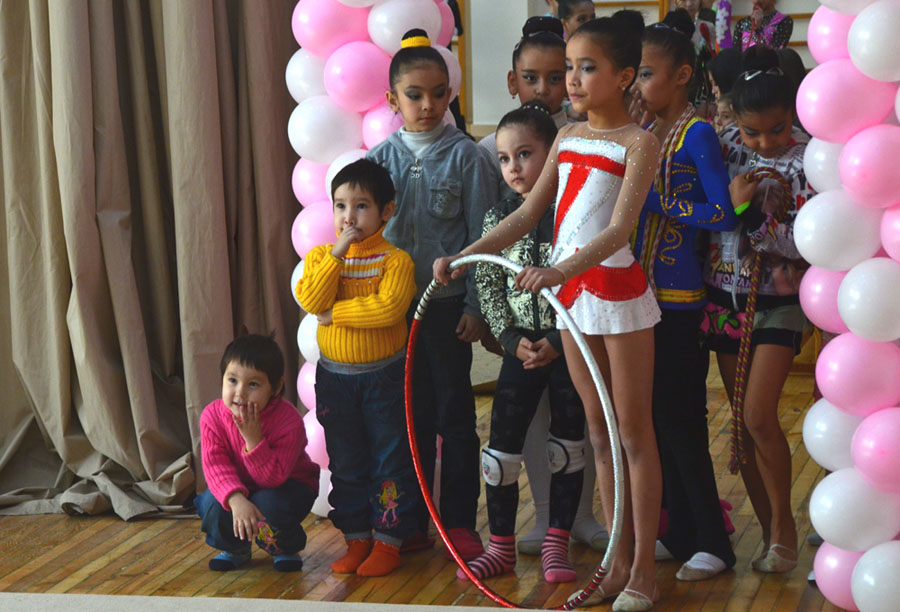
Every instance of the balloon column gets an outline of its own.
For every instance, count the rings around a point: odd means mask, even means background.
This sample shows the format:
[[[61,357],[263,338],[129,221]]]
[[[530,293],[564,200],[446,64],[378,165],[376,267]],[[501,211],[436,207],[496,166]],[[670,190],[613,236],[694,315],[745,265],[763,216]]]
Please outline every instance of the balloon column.
[[[826,542],[817,552],[814,567],[817,584],[829,602],[846,609],[873,612],[900,610],[900,513],[900,323],[900,176],[894,165],[900,154],[900,130],[895,119],[900,102],[896,82],[900,77],[900,0],[820,0],[822,5],[812,17],[809,30],[809,49],[820,65],[811,71],[798,90],[797,113],[814,138],[806,150],[804,165],[808,181],[820,192],[799,211],[794,228],[797,248],[812,266],[801,282],[800,302],[811,321],[824,330],[838,335],[820,353],[815,377],[824,397],[810,409],[803,426],[803,440],[812,458],[832,472],[817,485],[810,499],[810,521]]]
[[[403,34],[414,27],[424,29],[448,63],[453,94],[458,94],[462,73],[458,60],[446,47],[450,42],[454,29],[453,14],[445,0],[298,0],[293,13],[291,27],[299,48],[289,60],[285,74],[287,89],[298,104],[291,114],[287,128],[289,141],[300,158],[292,174],[293,193],[303,208],[294,220],[291,230],[293,246],[301,259],[315,246],[335,241],[330,182],[343,167],[364,156],[367,150],[379,144],[402,125],[402,118],[391,110],[385,101],[391,57],[399,49]],[[315,370],[319,355],[316,317],[308,314],[302,320],[297,333],[298,346],[305,361],[298,374],[297,387],[300,400],[309,412],[304,418],[308,439],[308,454],[324,469],[318,498],[312,511],[324,517],[329,509],[327,499],[330,477],[323,430],[315,415]],[[302,259],[291,274],[291,288],[294,293],[304,270]]]

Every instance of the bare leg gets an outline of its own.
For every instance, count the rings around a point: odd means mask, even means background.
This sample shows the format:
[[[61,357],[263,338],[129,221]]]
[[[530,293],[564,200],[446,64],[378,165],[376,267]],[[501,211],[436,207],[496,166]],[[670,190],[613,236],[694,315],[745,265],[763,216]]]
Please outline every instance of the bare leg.
[[[748,378],[744,414],[747,430],[754,442],[756,463],[771,509],[768,544],[782,546],[778,553],[785,557],[796,558],[797,534],[790,503],[791,476],[792,472],[790,449],[778,419],[778,402],[795,353],[791,347],[768,344],[757,345],[751,360],[751,366]],[[793,555],[785,553],[785,549],[793,551]]]
[[[752,436],[745,430],[744,440],[747,462],[740,467],[742,479],[753,508],[761,527],[764,545],[763,555],[768,548],[770,540],[770,529],[772,517],[772,511],[767,492],[756,461],[756,454]],[[717,358],[721,377],[730,401],[733,401],[733,392],[736,375],[737,355],[718,353]]]
[[[623,529],[618,549],[610,572],[601,585],[606,593],[616,592],[625,586],[653,597],[655,581],[654,547],[657,533],[661,498],[661,476],[651,412],[653,357],[653,330],[649,329],[626,334],[586,338],[606,381],[610,384],[625,459],[626,479],[626,492],[623,510]],[[601,500],[608,525],[612,524],[614,485],[610,450],[601,405],[585,362],[568,332],[563,332],[563,343],[573,381],[583,401],[596,461]]]
[[[586,363],[571,334],[566,330],[562,330],[563,347],[571,377],[584,405],[590,440],[593,449],[601,502],[605,520],[611,530],[613,524],[614,494],[614,479],[610,447],[606,423],[601,403]],[[614,593],[622,590],[629,579],[633,556],[633,531],[626,477],[626,492],[623,509],[623,522],[621,538],[609,572],[601,584],[601,589],[606,593]],[[610,370],[603,338],[599,336],[584,336],[597,363],[608,389],[612,391]]]
[[[634,559],[627,587],[653,598],[655,589],[655,569],[654,552],[659,522],[662,488],[662,478],[652,416],[652,392],[654,349],[654,337],[653,328],[629,333],[604,336],[613,381],[613,396],[621,439],[625,453],[630,484],[630,498],[635,532]]]

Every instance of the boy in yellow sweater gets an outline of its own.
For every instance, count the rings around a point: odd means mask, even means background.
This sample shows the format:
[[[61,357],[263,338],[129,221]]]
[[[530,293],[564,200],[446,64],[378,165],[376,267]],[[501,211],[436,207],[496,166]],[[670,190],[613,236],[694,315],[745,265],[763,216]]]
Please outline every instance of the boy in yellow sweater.
[[[303,276],[295,289],[302,308],[318,317],[317,337],[321,354],[316,371],[316,415],[324,429],[332,482],[330,520],[343,532],[348,545],[347,554],[332,564],[333,572],[375,576],[388,575],[399,565],[399,544],[414,533],[421,500],[406,436],[403,381],[405,347],[407,339],[406,313],[415,294],[414,265],[409,255],[384,239],[381,232],[395,209],[395,191],[389,172],[372,161],[362,159],[343,168],[331,184],[336,242],[315,248],[307,254]]]

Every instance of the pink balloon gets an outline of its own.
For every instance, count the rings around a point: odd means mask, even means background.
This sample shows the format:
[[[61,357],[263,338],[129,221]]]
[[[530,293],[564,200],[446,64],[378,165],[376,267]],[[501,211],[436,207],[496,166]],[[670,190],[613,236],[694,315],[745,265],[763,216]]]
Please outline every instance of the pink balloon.
[[[446,2],[440,1],[437,4],[441,14],[441,31],[437,38],[436,44],[440,46],[445,47],[449,45],[455,32],[455,22],[452,10]]]
[[[819,64],[835,59],[849,58],[848,43],[848,33],[855,16],[838,13],[824,6],[820,6],[815,12],[809,22],[808,29],[808,45],[810,52]]]
[[[363,119],[363,138],[364,144],[367,149],[371,149],[385,140],[395,131],[403,126],[403,119],[401,113],[394,112],[386,102],[385,102],[367,112]]]
[[[369,8],[358,8],[350,7],[335,0],[298,0],[292,16],[292,31],[298,44],[318,57],[326,58],[339,47],[350,42],[368,40],[368,18]]]
[[[866,340],[848,332],[833,339],[822,350],[816,364],[816,381],[821,392],[828,401],[847,413],[864,417],[882,408],[900,404],[900,346],[889,342],[875,342]]]
[[[848,332],[848,328],[841,318],[838,311],[837,294],[841,282],[846,275],[847,271],[834,271],[812,266],[807,270],[802,279],[799,288],[799,296],[801,305],[805,314],[815,326],[825,331],[838,334]]]
[[[328,164],[317,164],[301,157],[296,164],[292,174],[292,185],[294,194],[299,203],[304,205],[329,199],[325,183]]]
[[[853,570],[857,562],[863,556],[863,552],[846,551],[825,541],[817,550],[814,562],[814,572],[816,585],[829,602],[843,609],[854,611],[859,611],[853,600],[851,589],[851,579]]]
[[[332,53],[325,64],[324,81],[326,90],[334,102],[346,109],[358,112],[367,110],[384,100],[385,93],[389,88],[389,80],[388,76],[391,57],[374,44],[367,41],[357,41],[343,45]]]
[[[295,251],[300,258],[304,258],[311,249],[320,245],[330,243],[335,240],[334,220],[331,202],[326,200],[314,203],[304,208],[295,219],[291,231],[292,241]]]
[[[316,410],[315,392],[315,387],[316,365],[311,362],[305,362],[301,367],[298,373],[297,384],[298,396],[301,402],[311,414]]]
[[[307,444],[306,451],[312,461],[319,465],[321,468],[328,469],[329,463],[329,458],[327,452],[324,429],[317,419],[315,413],[309,412],[303,417],[307,438]]]
[[[814,137],[834,143],[843,143],[862,130],[880,123],[885,119],[893,108],[897,89],[893,84],[874,80],[862,74],[849,59],[836,59],[821,64],[808,73],[799,87],[796,104],[798,116],[804,126]]]
[[[851,138],[842,149],[839,161],[839,170],[841,181],[846,192],[858,204],[874,208],[885,208],[897,204],[900,199],[900,175],[895,164],[900,157],[900,127],[889,125],[876,125],[860,132]]]
[[[870,415],[858,426],[851,443],[851,455],[856,469],[875,487],[883,491],[900,492],[900,407],[881,409]]]
[[[900,262],[900,204],[886,210],[883,216],[880,231],[881,240],[883,248],[887,255],[896,261]]]

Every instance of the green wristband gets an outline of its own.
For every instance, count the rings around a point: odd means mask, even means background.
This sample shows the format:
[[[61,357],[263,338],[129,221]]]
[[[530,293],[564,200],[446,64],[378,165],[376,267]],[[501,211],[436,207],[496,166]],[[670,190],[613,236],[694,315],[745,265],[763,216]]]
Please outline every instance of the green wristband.
[[[736,215],[740,215],[743,213],[750,207],[751,203],[750,201],[745,201],[745,202],[741,204],[734,208],[734,211]]]

